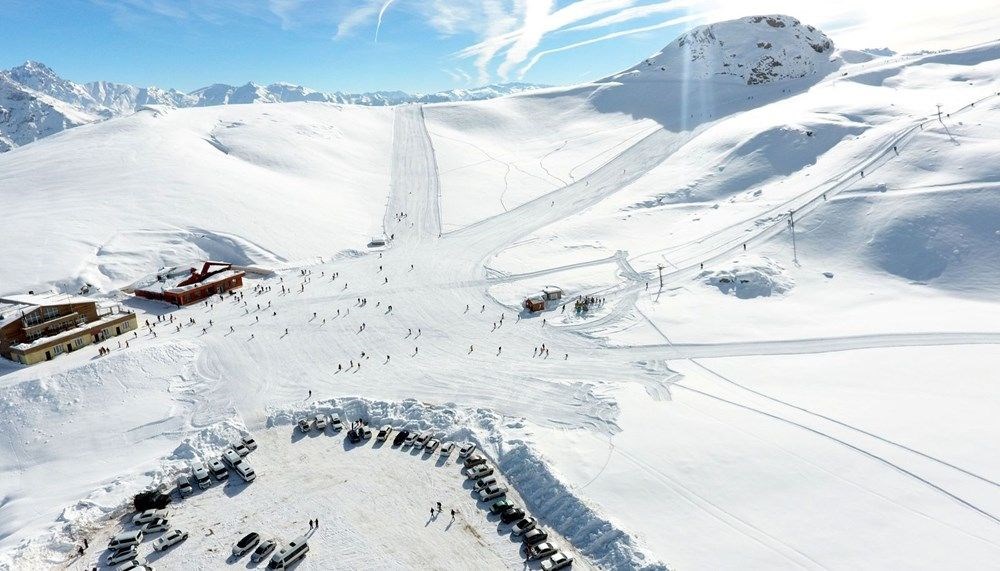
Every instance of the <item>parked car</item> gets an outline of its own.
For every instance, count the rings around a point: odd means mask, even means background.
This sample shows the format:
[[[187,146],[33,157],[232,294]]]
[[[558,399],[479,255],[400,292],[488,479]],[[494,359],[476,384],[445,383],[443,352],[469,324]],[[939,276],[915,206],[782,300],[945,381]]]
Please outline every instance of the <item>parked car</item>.
[[[476,445],[473,443],[467,443],[461,447],[459,454],[461,458],[465,458],[471,455],[476,449]]]
[[[440,455],[445,457],[449,456],[454,448],[455,444],[452,442],[446,442],[441,445],[440,450]]]
[[[330,421],[330,427],[333,431],[338,432],[343,429],[343,423],[339,417],[335,415],[333,415]]]
[[[258,562],[262,561],[276,548],[277,544],[276,540],[272,539],[268,539],[258,545],[251,556],[251,562]]]
[[[557,552],[541,562],[541,569],[544,571],[553,571],[565,568],[572,564],[573,558],[568,556],[565,553]]]
[[[501,521],[504,523],[512,523],[520,520],[526,516],[525,512],[520,508],[516,507],[512,507],[502,512],[501,513]]]
[[[417,437],[414,442],[414,446],[418,448],[422,448],[431,438],[431,434],[427,432],[421,432]]]
[[[247,483],[253,482],[256,477],[255,471],[253,469],[248,463],[244,461],[239,463],[234,469],[237,475]]]
[[[481,501],[488,501],[497,498],[506,494],[507,488],[504,486],[500,486],[492,485],[479,491],[478,493]]]
[[[359,429],[355,428],[348,431],[348,436],[349,440],[355,444],[361,442],[362,436]]]
[[[418,434],[415,432],[410,432],[407,436],[403,444],[405,446],[409,446],[414,445],[416,438],[417,440]]]
[[[536,527],[524,533],[522,537],[523,542],[528,546],[532,546],[540,543],[548,539],[547,533],[543,529]]]
[[[368,426],[364,426],[359,429],[360,436],[364,439],[368,439],[372,438],[373,432]]]
[[[428,440],[424,447],[425,454],[431,454],[436,450],[440,443],[437,439],[432,438]]]
[[[527,548],[529,559],[540,559],[556,553],[557,551],[556,547],[550,542],[546,541]]]
[[[392,446],[396,447],[400,446],[407,440],[410,434],[407,430],[402,430],[397,433],[392,443]]]
[[[208,465],[208,467],[213,476],[218,480],[223,480],[228,478],[228,471],[225,466],[220,459],[210,459]]]
[[[188,532],[175,529],[171,529],[153,542],[152,546],[155,551],[162,551],[187,539],[188,537]]]
[[[193,476],[197,483],[200,489],[204,490],[211,486],[211,479],[208,470],[200,463],[192,466],[192,470]]]
[[[140,570],[145,571],[154,571],[153,567],[146,564],[141,563],[136,559],[127,562],[122,566],[117,568],[116,571],[136,571]]]
[[[144,524],[141,528],[144,534],[148,535],[169,530],[169,521],[165,518],[158,518]]]
[[[248,435],[244,435],[241,440],[244,446],[251,451],[257,450],[257,444],[255,440],[252,436]]]
[[[478,465],[483,464],[487,461],[483,456],[479,455],[468,456],[464,461],[464,468],[471,468]]]
[[[179,493],[182,497],[186,497],[193,494],[193,488],[190,483],[188,476],[184,475],[180,475],[177,480],[177,486]]]
[[[149,509],[134,515],[132,519],[133,526],[134,525],[140,526],[158,518],[166,518],[168,515],[168,510],[164,509]]]
[[[312,428],[313,424],[313,420],[306,418],[298,420],[298,428],[301,432],[305,433],[309,432]]]
[[[274,554],[267,567],[269,569],[285,569],[291,566],[296,562],[305,557],[309,550],[307,542],[308,536],[300,536]]]
[[[315,417],[315,428],[321,431],[325,430],[328,424],[328,417],[324,414],[317,414]]]
[[[240,457],[245,457],[250,454],[250,449],[241,442],[232,445],[233,450],[237,452]]]
[[[223,451],[222,458],[223,462],[224,461],[231,466],[230,467],[234,468],[242,462],[242,457],[240,457],[238,453],[230,448]]]
[[[380,428],[376,437],[377,441],[386,441],[391,433],[393,428],[389,425],[385,425]]]
[[[108,550],[117,550],[140,544],[143,539],[143,532],[140,530],[135,530],[133,531],[123,532],[116,535],[111,538],[108,545]]]
[[[514,509],[516,506],[510,500],[506,499],[499,500],[490,505],[490,512],[494,514],[501,514],[510,509]]]
[[[485,464],[481,464],[466,470],[467,479],[476,480],[493,474],[494,472],[493,468]]]
[[[106,562],[109,565],[114,565],[135,559],[138,555],[138,545],[133,545],[110,552],[108,555]]]
[[[515,536],[521,535],[537,526],[537,520],[533,517],[525,517],[514,524],[511,531]]]
[[[497,481],[495,476],[487,476],[487,477],[476,480],[473,487],[474,491],[478,491],[484,489],[489,486],[496,485]]]
[[[256,547],[260,540],[259,534],[255,532],[252,532],[247,534],[233,546],[232,551],[233,556],[237,558],[241,557]]]

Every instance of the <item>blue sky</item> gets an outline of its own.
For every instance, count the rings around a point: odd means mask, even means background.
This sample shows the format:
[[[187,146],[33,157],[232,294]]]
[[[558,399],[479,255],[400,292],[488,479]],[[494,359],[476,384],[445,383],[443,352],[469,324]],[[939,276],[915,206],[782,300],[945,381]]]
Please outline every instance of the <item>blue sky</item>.
[[[916,0],[903,11],[878,0],[848,0],[816,2],[806,0],[85,0],[0,0],[0,67],[7,68],[31,58],[47,64],[63,76],[80,82],[98,79],[191,90],[208,84],[286,81],[326,91],[368,91],[380,89],[430,91],[502,81],[568,84],[601,77],[629,66],[655,52],[686,29],[702,23],[758,13],[787,13],[823,29],[842,47],[890,47],[902,51],[967,45],[1000,38],[1000,9],[994,0],[955,0],[946,4]]]

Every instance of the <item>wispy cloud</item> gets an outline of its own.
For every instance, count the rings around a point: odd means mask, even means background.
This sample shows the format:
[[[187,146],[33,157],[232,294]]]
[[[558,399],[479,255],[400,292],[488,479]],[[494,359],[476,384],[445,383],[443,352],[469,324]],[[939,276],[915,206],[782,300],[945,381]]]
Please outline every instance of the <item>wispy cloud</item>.
[[[655,24],[618,31],[555,48],[544,50],[537,52],[527,64],[518,71],[518,78],[521,78],[544,57],[551,54],[567,51],[581,47],[630,35],[635,34],[652,31],[685,23],[697,20],[699,15],[687,15],[674,18]]]

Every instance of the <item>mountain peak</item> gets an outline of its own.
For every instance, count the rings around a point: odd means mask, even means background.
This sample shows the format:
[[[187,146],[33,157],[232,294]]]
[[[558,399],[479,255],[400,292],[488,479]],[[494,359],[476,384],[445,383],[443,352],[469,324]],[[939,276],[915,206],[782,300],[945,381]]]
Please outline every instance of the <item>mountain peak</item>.
[[[783,15],[761,15],[746,17],[697,27],[681,35],[657,54],[628,70],[609,78],[616,81],[630,80],[715,81],[756,85],[801,78],[810,75],[829,72],[835,68],[833,43],[823,32],[812,26],[803,24],[794,17]]]

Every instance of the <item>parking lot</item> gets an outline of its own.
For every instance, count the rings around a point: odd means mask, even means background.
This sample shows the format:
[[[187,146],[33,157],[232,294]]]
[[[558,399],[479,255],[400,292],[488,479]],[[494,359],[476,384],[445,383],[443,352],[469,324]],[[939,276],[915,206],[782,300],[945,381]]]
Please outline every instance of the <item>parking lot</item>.
[[[248,555],[234,561],[230,556],[232,545],[248,532],[255,531],[264,539],[277,538],[279,546],[303,534],[309,535],[310,554],[295,568],[304,569],[359,568],[397,569],[525,569],[521,540],[508,533],[510,528],[475,500],[471,482],[465,479],[456,449],[446,460],[439,454],[391,447],[392,442],[363,441],[355,447],[345,436],[347,430],[301,433],[288,424],[255,433],[259,447],[246,458],[258,475],[256,481],[247,485],[234,476],[203,491],[196,488],[193,496],[169,506],[171,527],[188,531],[191,538],[164,553],[152,552],[150,544],[158,534],[146,538],[139,556],[158,569],[264,568],[266,564],[251,563]],[[121,528],[116,524],[97,536],[77,568],[91,566],[105,545],[103,540]],[[575,569],[590,568],[573,551]],[[565,551],[570,546],[558,536],[549,539]],[[513,489],[507,497],[519,506],[525,505]],[[442,503],[442,514],[431,516],[431,508]],[[309,520],[319,519],[319,529],[310,530]],[[528,568],[538,568],[538,562],[532,561]]]

